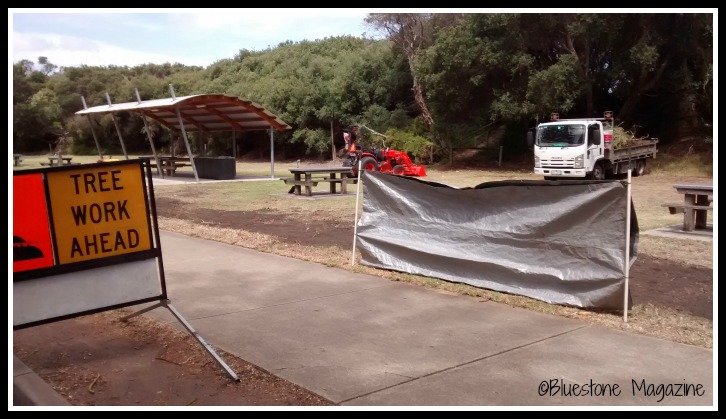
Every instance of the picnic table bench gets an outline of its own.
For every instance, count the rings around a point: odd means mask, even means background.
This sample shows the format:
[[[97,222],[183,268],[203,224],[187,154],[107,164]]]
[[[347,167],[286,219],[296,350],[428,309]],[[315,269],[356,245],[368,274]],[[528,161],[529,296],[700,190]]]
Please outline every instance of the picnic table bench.
[[[336,193],[337,185],[340,185],[340,194],[347,194],[347,185],[357,183],[357,178],[348,177],[352,172],[351,167],[309,167],[307,168],[293,168],[289,169],[294,178],[286,178],[282,180],[287,184],[292,185],[288,193],[293,193],[297,195],[302,195],[302,187],[305,187],[305,195],[312,196],[312,188],[321,183],[329,183],[329,191],[332,195]]]
[[[671,203],[663,204],[664,207],[668,207],[671,214],[684,213],[683,231],[692,231],[695,229],[703,229],[707,228],[707,212],[714,209],[711,205],[713,192],[713,184],[673,184],[676,191],[684,196],[684,201],[681,203]]]

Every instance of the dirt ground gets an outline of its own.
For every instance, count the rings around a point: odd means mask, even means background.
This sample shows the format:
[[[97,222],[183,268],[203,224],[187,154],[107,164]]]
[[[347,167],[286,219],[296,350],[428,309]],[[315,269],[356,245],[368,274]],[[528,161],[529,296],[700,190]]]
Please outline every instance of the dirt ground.
[[[197,208],[184,205],[172,198],[157,196],[156,201],[159,215],[170,218],[175,218],[218,227],[238,229],[275,236],[284,242],[313,246],[334,246],[347,250],[351,247],[350,238],[353,234],[352,223],[333,218],[324,211],[307,212],[305,218],[272,210],[264,211],[227,211],[204,208]],[[631,270],[630,284],[632,297],[635,304],[644,304],[649,303],[670,308],[712,320],[713,310],[712,298],[713,270],[704,267],[683,264],[679,262],[654,257],[640,253]]]
[[[14,332],[14,352],[19,358],[73,405],[110,406],[114,405],[137,406],[165,405],[174,406],[219,406],[330,405],[329,401],[226,353],[221,354],[240,378],[240,382],[233,382],[191,336],[164,323],[140,317],[124,323],[117,320],[125,312],[113,311],[39,326]]]

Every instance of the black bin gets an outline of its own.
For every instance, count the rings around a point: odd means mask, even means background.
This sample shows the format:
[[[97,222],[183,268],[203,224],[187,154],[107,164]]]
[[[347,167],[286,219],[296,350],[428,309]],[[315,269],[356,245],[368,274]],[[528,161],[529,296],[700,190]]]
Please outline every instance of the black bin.
[[[194,157],[194,161],[199,178],[222,180],[229,179],[234,179],[236,176],[236,163],[234,158],[229,156],[222,156],[218,157]]]

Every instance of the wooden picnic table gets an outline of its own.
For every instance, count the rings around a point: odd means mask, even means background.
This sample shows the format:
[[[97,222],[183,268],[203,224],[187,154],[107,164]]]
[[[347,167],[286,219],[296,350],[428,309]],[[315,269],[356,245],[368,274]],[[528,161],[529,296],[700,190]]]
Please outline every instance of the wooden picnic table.
[[[352,174],[352,167],[307,167],[305,168],[293,168],[289,169],[294,177],[292,178],[283,179],[285,183],[293,185],[288,192],[293,193],[297,195],[301,195],[303,185],[305,188],[305,195],[312,196],[312,188],[321,182],[325,182],[329,183],[329,191],[332,195],[336,193],[336,185],[340,183],[340,194],[347,194],[347,184],[353,184],[357,182],[357,178],[347,177]]]
[[[72,157],[52,156],[48,156],[49,164],[51,166],[70,165],[73,158]]]
[[[192,165],[191,164],[191,160],[189,157],[165,156],[159,155],[158,158],[161,168],[165,175],[169,176],[173,176],[178,168]],[[149,158],[151,163],[155,165],[156,163],[154,156],[144,156],[145,158]]]
[[[683,212],[684,216],[683,231],[692,231],[695,229],[703,229],[707,228],[707,215],[708,211],[714,209],[711,205],[713,193],[713,184],[674,184],[673,186],[679,194],[684,196],[683,204],[665,204],[672,214]]]

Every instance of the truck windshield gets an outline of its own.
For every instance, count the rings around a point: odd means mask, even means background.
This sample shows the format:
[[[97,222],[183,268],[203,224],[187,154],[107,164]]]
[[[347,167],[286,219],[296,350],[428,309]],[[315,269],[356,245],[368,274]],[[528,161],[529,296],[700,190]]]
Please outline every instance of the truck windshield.
[[[560,125],[548,125],[539,127],[537,131],[537,145],[544,147],[564,147],[580,145],[584,143],[585,135],[585,126],[578,124],[564,124]]]

